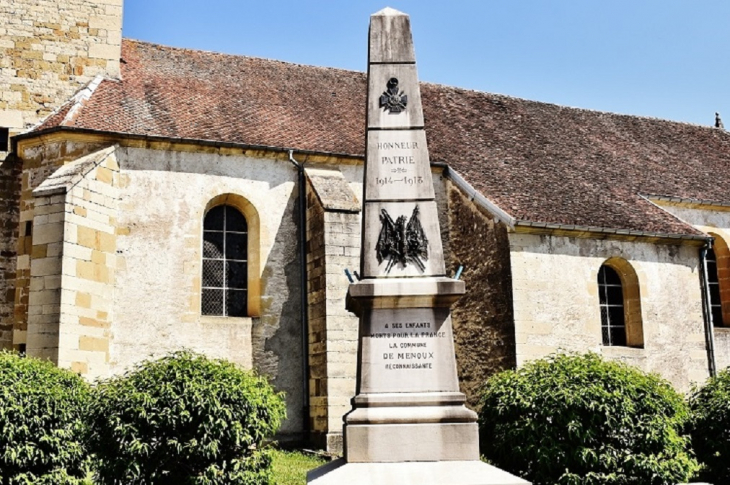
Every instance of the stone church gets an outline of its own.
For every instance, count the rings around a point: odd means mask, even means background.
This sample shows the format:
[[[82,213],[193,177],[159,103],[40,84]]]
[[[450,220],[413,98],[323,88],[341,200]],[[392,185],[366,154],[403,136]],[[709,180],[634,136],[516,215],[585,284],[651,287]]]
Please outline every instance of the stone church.
[[[360,226],[367,79],[364,73],[169,47],[121,38],[122,0],[0,0],[0,346],[51,360],[92,380],[124,371],[138,361],[184,347],[234,361],[269,376],[276,388],[287,393],[288,417],[281,436],[307,439],[332,451],[341,446],[342,418],[354,393],[358,320],[344,306],[349,276],[359,272]],[[578,109],[421,82],[421,92],[448,277],[460,272],[468,290],[452,313],[460,381],[473,406],[477,388],[489,374],[560,350],[596,352],[662,375],[683,391],[730,362],[730,135],[722,128]]]

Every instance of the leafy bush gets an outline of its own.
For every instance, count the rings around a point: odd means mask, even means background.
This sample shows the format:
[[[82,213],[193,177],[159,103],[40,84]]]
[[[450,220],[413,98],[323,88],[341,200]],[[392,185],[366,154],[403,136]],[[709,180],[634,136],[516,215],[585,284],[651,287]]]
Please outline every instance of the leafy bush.
[[[98,478],[101,484],[136,483],[163,485],[270,484],[270,455],[259,448],[263,440],[277,430],[285,413],[282,396],[275,393],[265,379],[243,370],[231,363],[184,351],[175,353],[156,361],[145,361],[125,375],[114,377],[98,385],[93,396],[90,413],[90,448],[96,453]]]
[[[84,463],[86,453],[83,445],[84,427],[81,417],[89,396],[88,386],[83,379],[69,371],[56,368],[52,363],[24,357],[5,351],[0,351],[0,484],[76,484],[85,476]]]
[[[519,370],[500,373],[488,381],[483,391],[479,416],[481,452],[495,465],[531,481],[536,485],[669,484],[687,481],[699,467],[688,451],[688,439],[680,431],[690,415],[681,396],[665,381],[654,375],[648,375],[625,364],[605,361],[595,354],[582,355],[559,354],[526,365]]]
[[[716,484],[730,483],[730,368],[726,368],[708,381],[705,386],[694,390],[689,401],[692,414],[692,419],[690,427],[693,447],[699,460],[704,466],[700,473],[700,478]]]

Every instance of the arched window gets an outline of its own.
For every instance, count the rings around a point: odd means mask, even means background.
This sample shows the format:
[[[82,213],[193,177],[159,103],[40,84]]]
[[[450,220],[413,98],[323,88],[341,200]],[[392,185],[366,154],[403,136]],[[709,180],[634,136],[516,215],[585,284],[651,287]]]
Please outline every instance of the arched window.
[[[713,325],[719,327],[730,326],[730,250],[727,244],[723,238],[716,234],[710,233],[714,240],[713,247],[706,252],[706,265],[708,285],[710,294],[710,303],[712,314]]]
[[[602,340],[604,345],[613,345],[626,346],[626,338],[623,290],[621,281],[617,272],[609,266],[604,265],[600,268],[598,276],[599,298],[601,312],[602,332]]]
[[[219,205],[210,209],[205,216],[203,227],[202,293],[201,304],[201,314],[208,315],[239,317],[248,316],[248,226],[245,217],[234,207],[227,205]]]
[[[602,338],[603,345],[610,346],[620,346],[643,347],[643,332],[638,278],[633,268],[627,261],[620,258],[612,258],[604,263],[599,269],[598,276],[599,306],[600,306]]]

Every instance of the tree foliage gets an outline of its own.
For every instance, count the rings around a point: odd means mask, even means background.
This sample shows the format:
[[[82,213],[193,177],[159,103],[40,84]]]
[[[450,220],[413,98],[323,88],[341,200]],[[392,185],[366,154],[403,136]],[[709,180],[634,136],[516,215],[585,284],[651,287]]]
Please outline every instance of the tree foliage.
[[[688,438],[680,433],[689,416],[688,409],[681,396],[665,381],[654,375],[648,375],[625,364],[605,361],[595,354],[580,355],[558,354],[545,359],[530,363],[518,370],[500,373],[488,381],[482,393],[480,415],[480,441],[482,453],[495,465],[531,481],[536,485],[622,485],[626,484],[647,485],[672,484],[687,481],[699,467],[688,451]]]
[[[84,427],[82,420],[83,410],[89,398],[89,388],[83,379],[69,371],[56,368],[52,363],[24,357],[5,351],[0,351],[0,485],[39,484],[76,484],[87,475],[84,468],[86,453],[83,445]]]
[[[719,484],[730,483],[730,368],[726,368],[700,388],[696,388],[691,395],[689,401],[692,415],[692,419],[690,427],[693,446],[698,459],[704,466],[700,473],[700,478],[709,482]]]
[[[99,384],[94,394],[89,415],[90,425],[90,446],[96,454],[98,478],[101,484],[127,483],[164,485],[265,484],[270,483],[270,456],[260,448],[262,441],[277,430],[285,414],[282,396],[275,393],[266,380],[225,361],[209,359],[201,355],[182,350],[155,361],[146,361],[124,375],[112,378]]]

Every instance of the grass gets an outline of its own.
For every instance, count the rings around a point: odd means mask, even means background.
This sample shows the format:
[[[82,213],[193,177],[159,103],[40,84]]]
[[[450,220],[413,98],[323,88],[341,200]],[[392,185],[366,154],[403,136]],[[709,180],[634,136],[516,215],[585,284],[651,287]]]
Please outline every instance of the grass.
[[[273,456],[273,461],[274,483],[277,485],[306,485],[306,475],[308,471],[321,465],[327,462],[324,458],[316,456],[305,454],[298,451],[291,451],[275,450]]]

